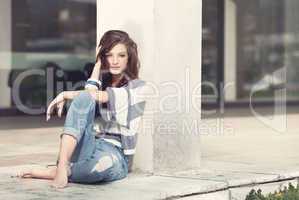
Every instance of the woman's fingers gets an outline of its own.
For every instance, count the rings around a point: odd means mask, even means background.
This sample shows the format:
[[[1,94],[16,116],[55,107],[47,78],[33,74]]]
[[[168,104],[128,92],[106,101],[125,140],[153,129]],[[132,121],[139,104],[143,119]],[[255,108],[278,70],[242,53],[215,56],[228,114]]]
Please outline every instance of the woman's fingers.
[[[51,114],[52,113],[54,108],[54,104],[53,103],[52,104],[53,100],[48,107],[47,110],[46,115],[47,115],[46,120],[47,122],[50,118]]]
[[[65,100],[64,99],[64,93],[63,92],[61,93],[57,96],[57,103],[58,113],[58,117],[61,117],[63,110]]]
[[[64,101],[61,102],[57,105],[58,109],[58,116],[61,117],[62,115],[64,105]]]
[[[50,118],[55,106],[57,103],[57,98],[56,98],[52,101],[51,102],[48,107],[47,111],[46,115],[47,113],[47,117],[46,120],[47,122]]]
[[[61,92],[49,105],[47,111],[46,116],[47,114],[46,121],[48,121],[49,120],[53,111],[56,105],[58,108],[58,115],[60,118],[63,110],[64,100],[65,102],[64,97],[64,92]]]

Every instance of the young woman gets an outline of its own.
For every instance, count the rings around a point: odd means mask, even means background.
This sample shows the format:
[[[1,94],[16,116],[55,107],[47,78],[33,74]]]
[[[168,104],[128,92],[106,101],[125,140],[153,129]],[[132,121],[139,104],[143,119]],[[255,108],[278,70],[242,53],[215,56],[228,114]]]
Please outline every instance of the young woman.
[[[97,50],[96,63],[93,69],[91,76],[87,81],[85,86],[85,90],[79,91],[65,91],[59,94],[49,105],[47,111],[47,121],[55,107],[60,118],[66,100],[73,100],[68,110],[62,134],[60,136],[60,146],[58,158],[56,166],[50,168],[40,169],[34,169],[22,172],[18,176],[25,178],[30,178],[53,179],[51,186],[58,188],[66,187],[68,182],[83,183],[95,183],[105,181],[112,181],[125,178],[130,171],[133,156],[135,152],[137,136],[137,132],[145,106],[145,100],[142,94],[145,88],[146,82],[139,79],[138,74],[140,65],[139,62],[136,43],[131,39],[127,33],[119,30],[110,30],[105,33],[101,39]]]

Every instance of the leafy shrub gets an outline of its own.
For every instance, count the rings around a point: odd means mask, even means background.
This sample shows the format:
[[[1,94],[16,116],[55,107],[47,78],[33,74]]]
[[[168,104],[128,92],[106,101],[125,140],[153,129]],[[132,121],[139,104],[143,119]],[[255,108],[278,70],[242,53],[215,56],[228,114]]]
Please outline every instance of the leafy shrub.
[[[290,183],[289,182],[288,187],[284,186],[284,189],[279,189],[279,191],[274,191],[274,193],[270,193],[266,195],[263,195],[261,189],[256,190],[252,189],[246,197],[246,200],[299,200],[299,184],[295,187]]]

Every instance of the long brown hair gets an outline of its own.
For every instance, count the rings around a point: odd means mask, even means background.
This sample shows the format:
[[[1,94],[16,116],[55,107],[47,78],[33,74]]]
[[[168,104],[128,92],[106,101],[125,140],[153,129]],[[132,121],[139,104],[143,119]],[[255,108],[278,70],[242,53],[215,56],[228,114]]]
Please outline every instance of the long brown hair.
[[[112,75],[109,71],[109,64],[106,59],[106,53],[108,53],[113,47],[119,43],[123,44],[126,46],[128,55],[128,60],[127,67],[124,72],[124,76],[123,78],[119,83],[117,87],[120,87],[125,84],[130,80],[134,79],[139,78],[138,73],[139,75],[140,62],[138,56],[137,45],[130,37],[126,32],[119,30],[110,30],[106,32],[105,32],[100,41],[98,48],[100,48],[98,53],[96,57],[96,63],[100,58],[101,60],[101,73],[99,79],[102,80],[103,87],[101,88],[105,89],[106,87],[111,85],[112,79]]]

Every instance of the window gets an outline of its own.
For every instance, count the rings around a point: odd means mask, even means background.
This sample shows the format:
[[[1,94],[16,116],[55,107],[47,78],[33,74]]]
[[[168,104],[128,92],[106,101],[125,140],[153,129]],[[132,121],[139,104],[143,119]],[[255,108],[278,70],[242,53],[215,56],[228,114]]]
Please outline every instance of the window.
[[[257,103],[273,102],[276,97],[276,92],[286,89],[286,100],[289,101],[299,102],[299,66],[299,26],[297,22],[299,19],[299,15],[297,11],[299,8],[299,2],[295,0],[286,0],[282,1],[264,0],[245,1],[237,0],[203,0],[203,20],[202,71],[202,96],[203,108],[210,103],[219,106],[221,101],[226,105],[243,105],[248,108],[250,101]]]
[[[5,22],[2,31],[6,31],[0,35],[1,39],[4,43],[0,44],[1,52],[1,57],[5,58],[0,63],[2,80],[0,83],[0,89],[4,94],[1,98],[0,109],[15,109],[24,112],[24,107],[29,108],[45,108],[48,101],[54,97],[58,93],[63,90],[77,89],[83,87],[83,82],[86,78],[86,70],[90,63],[94,61],[95,54],[96,34],[96,0],[89,1],[77,0],[52,0],[48,1],[32,0],[11,0],[9,1],[1,1],[0,5],[4,12],[0,12],[1,18]],[[26,113],[29,114],[44,114],[39,111],[34,113]]]

